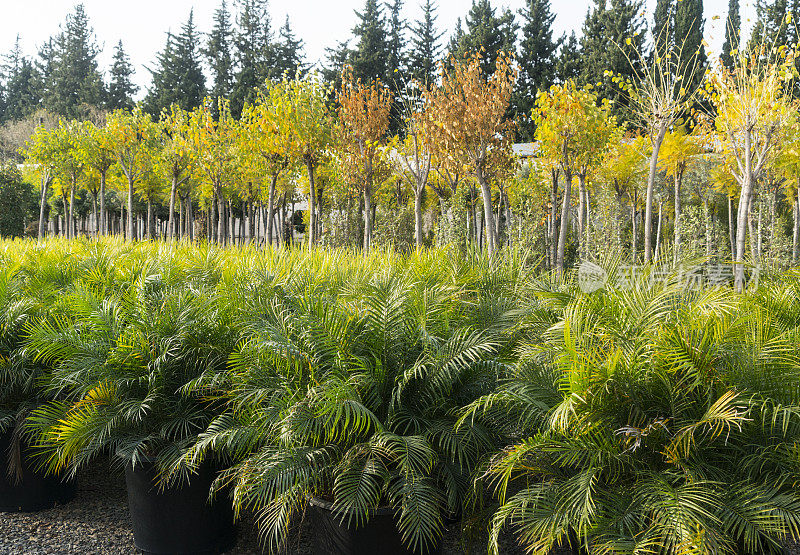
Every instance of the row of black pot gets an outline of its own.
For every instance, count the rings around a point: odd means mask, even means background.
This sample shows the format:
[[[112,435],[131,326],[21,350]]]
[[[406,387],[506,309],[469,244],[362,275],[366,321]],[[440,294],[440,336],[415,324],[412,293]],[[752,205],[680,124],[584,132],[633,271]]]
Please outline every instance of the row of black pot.
[[[233,547],[236,540],[233,513],[230,503],[224,498],[208,502],[208,493],[216,471],[211,465],[204,465],[188,484],[164,489],[155,486],[156,471],[153,465],[143,464],[135,467],[128,465],[125,474],[135,545],[138,550],[151,554],[170,554],[221,553]],[[366,525],[351,529],[333,512],[331,504],[319,499],[311,499],[310,508],[315,528],[313,553],[326,554],[357,555],[387,554],[414,555],[403,545],[392,509],[375,509]],[[7,467],[8,455],[12,445],[10,432],[0,435],[0,512],[29,512],[49,509],[72,500],[76,494],[75,481],[44,474],[32,464],[29,450],[23,447],[21,454],[21,475],[10,476]]]

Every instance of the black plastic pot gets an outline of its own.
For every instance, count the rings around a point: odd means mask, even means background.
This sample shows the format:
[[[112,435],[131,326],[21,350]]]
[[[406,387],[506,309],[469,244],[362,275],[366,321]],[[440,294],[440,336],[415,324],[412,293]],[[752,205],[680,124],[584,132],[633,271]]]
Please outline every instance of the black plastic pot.
[[[393,509],[388,508],[372,509],[367,523],[357,527],[347,527],[347,518],[342,522],[340,513],[333,513],[333,504],[318,498],[312,498],[309,503],[315,531],[315,554],[338,555],[435,555],[441,552],[441,545],[424,552],[414,552],[403,545],[401,534],[398,528]]]
[[[12,447],[12,433],[10,429],[0,435],[0,512],[30,512],[50,509],[57,505],[66,503],[74,498],[76,489],[74,480],[65,480],[58,476],[47,475],[42,471],[36,469],[30,448],[23,442],[21,446],[21,480],[14,474],[10,477],[8,472],[9,454]]]
[[[213,465],[202,465],[197,475],[193,475],[188,484],[160,490],[156,484],[157,473],[152,463],[144,463],[133,468],[129,463],[125,472],[129,506],[136,548],[147,554],[215,554],[228,550],[235,544],[236,536],[231,502],[222,495],[210,504],[208,498],[211,484],[215,477]]]

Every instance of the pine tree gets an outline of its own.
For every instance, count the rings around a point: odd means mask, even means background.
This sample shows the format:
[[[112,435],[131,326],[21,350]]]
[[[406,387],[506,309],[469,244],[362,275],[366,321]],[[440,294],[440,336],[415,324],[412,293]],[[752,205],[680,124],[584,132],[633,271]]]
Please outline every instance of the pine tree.
[[[562,36],[561,43],[561,48],[559,52],[555,66],[555,80],[559,83],[564,83],[571,79],[575,80],[579,78],[582,71],[582,64],[583,54],[581,50],[580,43],[575,33],[573,31],[568,38]]]
[[[276,59],[276,65],[275,69],[278,76],[287,75],[291,77],[304,72],[306,67],[304,61],[304,48],[303,41],[295,36],[290,24],[289,16],[287,15],[284,23],[279,32],[279,42],[275,45]]]
[[[234,40],[236,52],[236,57],[239,67],[234,79],[230,105],[231,112],[234,117],[239,118],[245,104],[253,102],[257,96],[258,90],[263,87],[271,69],[275,64],[275,54],[272,39],[271,20],[266,0],[238,0],[239,12],[237,19],[237,28]]]
[[[726,22],[725,42],[723,46],[721,58],[724,65],[727,69],[732,69],[734,63],[732,53],[738,49],[741,32],[741,25],[740,4],[739,0],[729,0],[728,12]]]
[[[520,52],[517,60],[520,70],[515,92],[511,102],[518,119],[518,134],[522,140],[533,141],[535,127],[531,114],[535,104],[537,91],[547,89],[554,82],[556,59],[555,54],[561,44],[559,40],[553,41],[552,25],[556,15],[551,12],[550,0],[527,0],[525,8],[518,11],[522,19]]]
[[[333,90],[340,90],[342,82],[342,70],[347,65],[352,65],[352,61],[354,56],[354,52],[349,46],[349,41],[339,41],[335,47],[326,48],[326,53],[327,63],[322,69],[321,73],[325,81],[329,83],[333,88]]]
[[[674,18],[675,0],[657,0],[654,16],[653,39],[656,49],[655,54],[659,57],[664,57],[669,52],[671,47],[674,43],[675,32],[674,25]]]
[[[497,15],[489,0],[473,0],[472,6],[466,18],[467,31],[458,42],[457,58],[464,58],[480,52],[482,58],[482,69],[486,75],[493,73],[496,60],[500,52],[515,54],[515,42],[516,26],[512,12],[506,9],[501,15]]]
[[[199,38],[194,23],[192,10],[179,35],[168,34],[165,49],[157,57],[158,68],[151,70],[153,77],[153,83],[144,102],[145,110],[155,118],[159,117],[162,111],[175,104],[186,110],[190,110],[200,106],[206,94],[205,81],[200,62]]]
[[[461,18],[458,17],[454,31],[449,41],[447,49],[447,59],[457,59],[460,50],[460,46],[465,34],[464,32]]]
[[[102,78],[98,70],[97,58],[99,51],[88,17],[82,4],[78,4],[72,14],[68,15],[64,26],[51,45],[52,49],[51,70],[44,94],[44,106],[52,112],[67,117],[78,117],[83,111],[83,105],[100,106],[104,103],[105,92]]]
[[[389,51],[387,37],[386,26],[382,11],[376,0],[366,0],[362,12],[356,12],[359,22],[353,30],[357,42],[352,61],[354,76],[366,82],[372,79],[384,79],[387,74]]]
[[[42,94],[40,87],[40,77],[32,62],[23,55],[19,36],[17,36],[14,46],[9,54],[4,56],[4,62],[0,71],[6,81],[2,92],[2,113],[0,117],[0,121],[13,121],[22,119],[30,115],[40,106]]]
[[[230,13],[228,9],[226,0],[222,0],[214,16],[214,27],[209,35],[206,47],[203,51],[211,70],[212,84],[209,94],[213,99],[228,98],[233,88],[234,68],[232,53],[233,32]],[[211,110],[216,119],[218,108],[216,102]]]
[[[587,13],[581,45],[583,56],[580,80],[585,84],[590,84],[596,87],[598,96],[609,99],[612,103],[612,112],[624,121],[629,121],[631,116],[628,112],[624,96],[619,87],[605,78],[606,70],[632,80],[642,73],[638,63],[639,57],[637,53],[643,51],[645,23],[642,18],[643,4],[641,0],[595,0],[595,6]]]
[[[436,12],[436,5],[430,0],[426,0],[422,7],[423,11],[421,19],[416,20],[411,30],[412,35],[411,46],[408,57],[409,61],[409,73],[411,77],[429,85],[435,81],[437,65],[440,53],[439,41],[443,35],[442,31],[438,32],[435,25],[437,17]]]
[[[109,85],[106,101],[106,106],[109,110],[122,109],[132,109],[135,104],[132,97],[137,93],[139,88],[133,83],[132,78],[134,71],[129,59],[124,50],[122,41],[120,40],[116,47],[110,72],[111,78]]]

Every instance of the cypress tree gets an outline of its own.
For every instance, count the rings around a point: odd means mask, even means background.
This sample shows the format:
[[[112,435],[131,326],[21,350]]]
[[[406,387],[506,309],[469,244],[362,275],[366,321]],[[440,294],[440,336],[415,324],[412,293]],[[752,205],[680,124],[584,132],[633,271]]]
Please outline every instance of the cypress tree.
[[[276,59],[276,71],[281,77],[284,73],[291,77],[297,74],[305,72],[304,53],[304,48],[303,41],[295,36],[290,24],[289,16],[287,15],[284,23],[279,32],[279,42],[275,45]]]
[[[51,45],[50,74],[44,94],[45,107],[52,112],[67,117],[78,117],[82,112],[82,105],[100,106],[104,103],[105,91],[103,81],[98,69],[97,58],[99,51],[88,17],[82,4],[78,4],[73,13],[68,15],[64,26]]]
[[[339,41],[335,47],[326,48],[327,64],[323,67],[321,72],[323,77],[328,83],[332,85],[334,90],[340,90],[342,82],[342,71],[345,66],[352,63],[354,52],[349,46],[349,41]]]
[[[680,54],[679,65],[679,70],[682,77],[682,83],[687,91],[695,90],[703,80],[708,63],[707,57],[703,43],[703,37],[705,21],[703,14],[703,0],[681,0],[677,5],[674,25],[676,41],[681,41],[678,45]]]
[[[740,4],[739,0],[729,0],[728,11],[726,22],[726,26],[725,41],[723,45],[721,58],[724,66],[729,69],[732,69],[734,61],[733,60],[732,52],[738,50],[741,32],[741,25]]]
[[[526,6],[518,12],[522,19],[520,51],[517,61],[520,69],[515,93],[511,103],[517,116],[519,137],[524,140],[532,142],[535,130],[531,114],[535,104],[537,91],[549,88],[555,76],[556,59],[555,55],[563,39],[554,41],[552,27],[555,16],[551,10],[550,0],[526,0]]]
[[[211,70],[212,80],[210,95],[215,100],[229,97],[233,87],[233,79],[234,67],[232,51],[233,32],[230,13],[228,9],[226,0],[222,0],[214,15],[214,27],[209,35],[206,47],[203,51]],[[216,101],[211,111],[217,116],[218,107]]]
[[[659,57],[664,57],[669,52],[671,47],[674,43],[675,32],[674,25],[674,14],[675,0],[657,0],[654,16],[653,38],[655,46],[655,54]]]
[[[109,110],[122,109],[132,109],[134,106],[133,96],[137,93],[139,88],[133,83],[132,78],[134,70],[127,55],[124,50],[122,41],[120,40],[115,49],[112,66],[110,71],[111,79],[109,85],[106,106]]]
[[[630,121],[631,115],[627,109],[625,98],[618,86],[605,79],[605,71],[611,71],[631,80],[641,73],[639,54],[643,49],[645,24],[641,16],[644,4],[639,0],[595,0],[595,6],[587,13],[581,45],[583,56],[580,79],[583,83],[595,86],[600,97],[609,99],[612,103],[612,111],[623,121]]]
[[[387,39],[386,25],[381,9],[376,0],[366,0],[362,12],[356,12],[359,22],[353,30],[353,34],[358,39],[352,60],[354,76],[365,81],[373,79],[385,79],[387,74],[389,47]]]
[[[424,83],[430,84],[434,82],[436,77],[437,63],[439,59],[440,51],[439,41],[444,34],[437,31],[435,24],[437,19],[436,6],[431,0],[426,0],[422,7],[423,11],[421,19],[416,20],[411,30],[412,35],[411,48],[409,54],[409,74],[415,79]]]

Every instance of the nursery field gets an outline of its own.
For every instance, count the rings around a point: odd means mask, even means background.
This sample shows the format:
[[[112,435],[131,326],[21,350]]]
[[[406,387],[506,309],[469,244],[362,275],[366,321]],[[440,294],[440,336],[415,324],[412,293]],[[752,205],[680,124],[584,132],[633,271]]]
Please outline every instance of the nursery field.
[[[46,510],[40,515],[0,514],[0,532],[17,523],[46,528],[69,511],[109,502],[118,515],[126,494],[130,521],[121,516],[107,527],[114,540],[148,552],[230,551],[296,552],[299,537],[313,553],[452,553],[471,545],[471,552],[592,553],[785,553],[800,537],[800,307],[800,271],[764,275],[740,294],[729,284],[689,288],[680,269],[643,265],[623,283],[611,280],[587,288],[584,275],[543,271],[537,258],[509,248],[490,256],[445,249],[415,252],[285,249],[165,242],[54,239],[45,241],[0,241],[0,512]],[[621,260],[607,259],[592,267],[609,276],[619,275]],[[105,523],[99,520],[94,532],[102,543]]]

